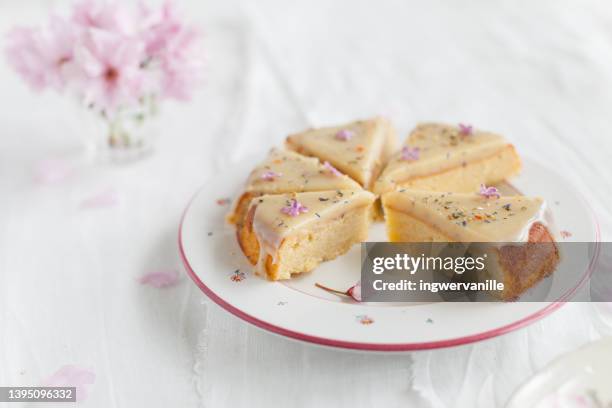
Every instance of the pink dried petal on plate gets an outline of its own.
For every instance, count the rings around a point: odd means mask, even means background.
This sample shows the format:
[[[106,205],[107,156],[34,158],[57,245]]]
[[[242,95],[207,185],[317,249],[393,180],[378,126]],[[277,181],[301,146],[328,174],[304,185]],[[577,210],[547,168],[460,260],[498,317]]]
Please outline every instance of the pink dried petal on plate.
[[[52,387],[76,387],[76,401],[84,401],[88,396],[89,391],[88,387],[95,383],[96,374],[92,371],[75,365],[65,365],[43,381],[43,386]]]
[[[177,284],[179,277],[179,272],[176,270],[160,270],[158,271],[151,271],[140,277],[139,282],[143,284],[149,285],[158,288],[164,288],[173,286]]]
[[[88,198],[84,199],[81,203],[81,208],[87,209],[90,208],[94,208],[111,207],[117,205],[119,202],[119,196],[117,192],[112,189],[108,189],[93,195]]]
[[[66,161],[59,159],[45,159],[36,164],[34,171],[34,178],[37,183],[42,184],[53,184],[65,180],[73,173],[73,169]]]

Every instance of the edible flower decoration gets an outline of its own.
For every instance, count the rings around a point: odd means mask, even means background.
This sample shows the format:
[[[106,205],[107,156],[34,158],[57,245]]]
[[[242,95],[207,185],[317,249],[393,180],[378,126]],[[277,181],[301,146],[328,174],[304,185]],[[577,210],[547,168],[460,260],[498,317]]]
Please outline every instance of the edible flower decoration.
[[[479,194],[487,199],[493,197],[500,198],[500,194],[498,189],[497,188],[492,186],[488,187],[484,184],[481,184]]]
[[[287,206],[282,208],[281,212],[292,217],[298,216],[299,215],[303,213],[307,213],[308,212],[308,208],[304,206],[295,199],[291,199],[290,202],[288,202]]]
[[[339,130],[335,135],[335,138],[339,140],[346,141],[350,140],[355,134],[354,132],[348,129],[341,129],[343,130]]]
[[[351,286],[348,290],[342,291],[330,288],[318,283],[315,283],[315,286],[328,292],[336,294],[350,297],[358,302],[362,302],[361,289],[361,284],[359,280],[355,285]]]
[[[473,134],[473,126],[468,124],[459,123],[458,125],[459,129],[459,134],[462,136],[469,136]]]
[[[420,148],[417,147],[411,148],[407,146],[402,147],[401,155],[401,159],[403,160],[414,161],[419,159],[420,155]]]
[[[335,176],[340,176],[344,175],[327,161],[326,160],[323,164],[324,168],[329,171]]]
[[[363,325],[370,325],[374,323],[374,319],[371,317],[367,315],[357,315],[356,318],[357,322]]]
[[[261,179],[262,179],[266,181],[273,181],[277,178],[281,177],[282,175],[282,173],[278,173],[270,170],[263,173],[262,172]]]

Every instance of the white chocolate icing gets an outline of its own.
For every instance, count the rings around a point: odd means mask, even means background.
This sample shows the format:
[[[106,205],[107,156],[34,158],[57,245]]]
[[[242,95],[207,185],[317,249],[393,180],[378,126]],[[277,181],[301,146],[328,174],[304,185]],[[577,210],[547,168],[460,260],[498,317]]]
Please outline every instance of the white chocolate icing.
[[[359,184],[345,175],[336,175],[322,165],[318,159],[301,155],[292,151],[277,149],[272,149],[265,160],[250,173],[245,186],[245,191],[267,194],[345,189],[361,190]],[[263,178],[266,172],[271,172],[278,175],[271,180]]]
[[[419,158],[415,160],[403,160],[401,151],[395,154],[375,184],[374,191],[378,194],[393,190],[397,186],[407,182],[412,179],[438,173],[448,169],[454,168],[479,159],[492,156],[510,144],[503,137],[493,133],[477,130],[468,135],[463,135],[457,127],[442,124],[430,123],[417,125],[404,144],[411,149],[417,148],[419,152]]]
[[[361,191],[361,186],[349,177],[345,175],[337,175],[322,165],[317,158],[309,157],[287,150],[272,148],[265,160],[253,169],[246,181],[243,192],[254,193],[254,195],[291,193],[296,192],[352,189]],[[228,219],[232,222],[236,222],[235,215],[242,195],[241,193],[233,203]],[[267,173],[272,173],[272,177],[263,177]]]
[[[264,274],[265,260],[269,254],[276,262],[276,254],[284,239],[292,235],[303,231],[318,223],[324,223],[341,216],[347,212],[359,207],[370,206],[374,201],[375,197],[372,193],[362,190],[336,190],[338,191],[310,192],[276,195],[266,195],[252,199],[250,207],[256,207],[253,217],[252,227],[260,245],[260,252],[256,270]],[[293,198],[307,208],[307,212],[292,216],[282,212],[282,209],[290,204]]]
[[[397,146],[397,137],[393,128],[389,121],[381,118],[375,118],[370,120],[356,121],[342,126],[328,127],[313,129],[289,136],[286,144],[288,148],[310,156],[318,157],[322,161],[327,161],[342,172],[348,175],[365,187],[371,186],[381,169]],[[348,132],[351,136],[345,140],[337,136],[340,131]]]
[[[546,220],[546,205],[542,199],[522,196],[503,196],[499,198],[486,198],[477,193],[472,194],[431,192],[418,190],[401,189],[383,195],[383,201],[385,206],[397,211],[406,213],[430,225],[455,241],[464,242],[527,242],[531,225],[537,222],[547,225]]]

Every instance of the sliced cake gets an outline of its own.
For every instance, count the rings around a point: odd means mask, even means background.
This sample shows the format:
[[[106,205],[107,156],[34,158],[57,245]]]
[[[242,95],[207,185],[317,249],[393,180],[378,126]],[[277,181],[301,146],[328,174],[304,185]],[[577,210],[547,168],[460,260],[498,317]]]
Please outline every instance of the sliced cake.
[[[392,158],[375,184],[373,191],[377,194],[382,194],[400,187],[438,191],[473,192],[482,184],[495,184],[517,173],[522,165],[513,145],[497,134],[474,129],[468,125],[452,126],[434,123],[426,123],[418,126],[412,131],[402,149]]]
[[[328,127],[313,129],[289,136],[286,141],[287,148],[308,156],[318,157],[322,162],[326,161],[361,184],[365,189],[370,189],[382,170],[388,159],[397,148],[397,138],[394,128],[388,120],[381,118],[357,121],[340,126]]]
[[[361,190],[360,185],[349,177],[341,173],[328,163],[321,163],[318,159],[301,155],[292,151],[277,149],[272,149],[265,160],[261,163],[250,173],[242,194],[238,197],[228,218],[231,223],[240,224],[244,218],[250,202],[255,197],[267,194],[276,194],[311,191],[344,190]]]
[[[238,238],[241,248],[252,264],[256,265],[256,272],[272,280],[288,279],[294,274],[311,271],[321,262],[333,259],[349,250],[353,244],[364,241],[367,237],[370,220],[370,210],[375,197],[372,193],[361,190],[339,190],[323,192],[310,192],[276,195],[265,195],[252,199],[245,222],[238,233]]]
[[[389,240],[393,242],[478,242],[494,243],[489,263],[497,267],[488,269],[489,276],[504,284],[504,292],[498,295],[503,299],[513,299],[554,271],[559,259],[559,252],[545,221],[545,204],[542,199],[520,196],[500,197],[495,188],[482,186],[479,193],[446,193],[407,189],[402,189],[384,194],[382,198]]]

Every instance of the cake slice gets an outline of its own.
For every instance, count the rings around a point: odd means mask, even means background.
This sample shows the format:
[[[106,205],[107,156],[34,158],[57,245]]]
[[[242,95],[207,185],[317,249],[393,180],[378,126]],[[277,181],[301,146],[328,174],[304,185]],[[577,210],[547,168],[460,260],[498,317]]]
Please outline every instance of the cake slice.
[[[308,156],[318,157],[322,161],[326,161],[361,184],[365,189],[370,189],[389,158],[397,147],[397,137],[394,129],[388,120],[381,118],[357,121],[340,126],[311,129],[288,137],[286,141],[287,148]]]
[[[361,190],[339,190],[323,192],[310,192],[276,195],[266,195],[254,198],[251,202],[245,222],[238,234],[238,238],[241,248],[252,264],[256,265],[256,272],[271,280],[288,279],[294,274],[311,271],[321,262],[333,259],[349,250],[351,245],[366,240],[370,221],[370,208],[375,198],[372,193]]]
[[[488,277],[504,283],[504,291],[499,296],[505,300],[513,299],[553,272],[559,260],[559,251],[545,221],[545,204],[542,199],[520,196],[500,197],[494,188],[483,188],[480,193],[446,193],[404,189],[384,194],[382,198],[389,240],[393,242],[442,242],[497,243],[487,246],[489,257],[488,265],[495,265],[487,269]]]
[[[391,160],[375,184],[373,192],[380,195],[400,187],[437,191],[475,192],[481,184],[491,185],[499,182],[517,173],[521,168],[520,160],[513,145],[497,134],[473,129],[471,126],[461,125],[457,127],[434,123],[419,124],[411,133],[402,149]]]
[[[242,193],[234,203],[233,208],[228,217],[228,222],[240,225],[244,218],[249,204],[253,198],[266,194],[276,194],[311,191],[346,190],[361,190],[360,185],[349,177],[337,171],[328,164],[321,164],[318,159],[301,155],[292,151],[272,149],[264,161],[257,166],[250,174]]]

